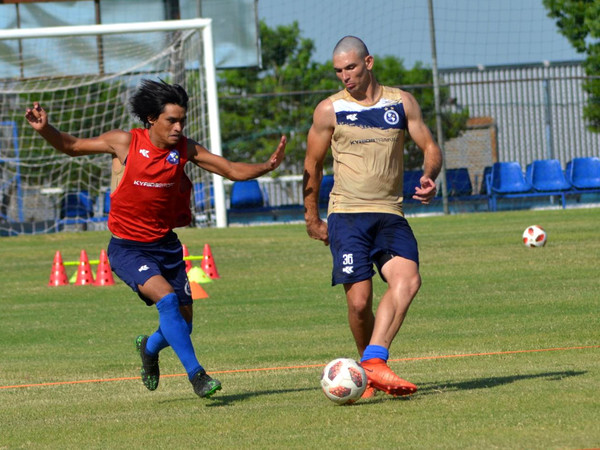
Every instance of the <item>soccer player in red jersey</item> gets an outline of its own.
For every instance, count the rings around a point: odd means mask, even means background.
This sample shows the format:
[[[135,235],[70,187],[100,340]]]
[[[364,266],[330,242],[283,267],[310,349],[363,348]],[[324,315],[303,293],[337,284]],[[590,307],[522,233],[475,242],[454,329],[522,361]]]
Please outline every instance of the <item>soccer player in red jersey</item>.
[[[181,86],[160,81],[143,80],[130,100],[131,111],[145,126],[128,131],[112,130],[93,138],[79,138],[58,130],[49,123],[46,111],[36,102],[26,112],[25,116],[31,126],[56,149],[72,157],[101,153],[113,155],[113,166],[124,166],[118,185],[111,194],[111,206],[107,225],[113,234],[108,247],[109,261],[114,272],[149,305],[156,305],[159,317],[159,327],[151,336],[141,335],[135,341],[142,360],[141,379],[148,390],[156,390],[160,377],[158,354],[164,348],[171,346],[183,365],[196,394],[202,397],[209,397],[221,388],[221,383],[208,375],[197,359],[191,340],[193,314],[191,293],[185,270],[182,246],[173,228],[187,225],[191,222],[190,201],[192,185],[184,171],[185,163],[191,162],[204,169],[235,181],[253,179],[277,168],[283,160],[287,137],[282,136],[277,148],[266,162],[258,164],[233,162],[211,153],[201,145],[183,134],[189,96]]]

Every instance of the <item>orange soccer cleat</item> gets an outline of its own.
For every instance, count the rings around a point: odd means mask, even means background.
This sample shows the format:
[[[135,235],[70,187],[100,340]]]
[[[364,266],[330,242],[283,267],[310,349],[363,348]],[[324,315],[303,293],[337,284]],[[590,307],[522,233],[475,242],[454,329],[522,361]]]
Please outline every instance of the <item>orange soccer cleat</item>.
[[[397,376],[386,363],[385,361],[379,358],[371,358],[360,363],[367,375],[369,385],[368,389],[372,387],[394,396],[404,396],[414,394],[417,390],[417,386]]]
[[[374,387],[369,384],[368,384],[365,390],[361,396],[361,399],[365,399],[374,398],[376,395],[378,390]]]

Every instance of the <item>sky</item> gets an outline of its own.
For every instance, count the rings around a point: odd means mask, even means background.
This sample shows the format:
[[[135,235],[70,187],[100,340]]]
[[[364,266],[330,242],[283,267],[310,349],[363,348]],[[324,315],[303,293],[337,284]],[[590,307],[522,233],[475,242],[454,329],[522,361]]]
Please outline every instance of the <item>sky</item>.
[[[575,52],[568,40],[558,33],[554,20],[549,18],[541,0],[433,0],[438,68],[448,68],[582,60],[584,56]],[[313,57],[317,61],[323,63],[329,60],[333,47],[340,38],[349,34],[361,37],[373,55],[392,55],[403,59],[406,67],[412,67],[417,60],[428,66],[432,64],[428,6],[427,0],[258,0],[258,17],[272,27],[298,22],[303,37],[312,39],[317,47]]]
[[[433,0],[438,68],[443,69],[449,68],[571,61],[584,59],[559,32],[553,20],[549,18],[541,0]],[[356,35],[364,40],[372,54],[379,56],[394,56],[403,60],[406,68],[412,68],[418,61],[431,68],[432,60],[428,6],[428,0],[257,0],[258,17],[272,27],[298,22],[302,37],[312,39],[316,47],[312,58],[321,64],[329,61],[333,47],[340,38],[349,34]],[[224,68],[220,58],[224,53],[239,48],[239,39],[243,39],[245,51],[255,52],[243,61],[256,61],[256,49],[250,45],[254,40],[238,32],[242,28],[235,19],[236,14],[247,17],[250,29],[254,23],[253,0],[203,0],[203,12],[214,11],[217,6],[220,16],[214,18],[213,27],[217,63]],[[56,4],[24,4],[21,9],[22,27],[94,23],[94,3],[89,0],[82,2],[63,2]],[[106,0],[102,12],[103,19],[109,22],[159,20],[164,11],[160,0],[144,0],[110,1]],[[19,69],[17,64],[4,64],[10,54],[14,60],[20,52],[16,42],[7,43],[0,42],[0,76],[15,76]],[[0,5],[0,28],[13,28],[16,22],[14,5]],[[197,12],[196,0],[180,0],[184,19]],[[46,65],[61,70],[61,62],[48,50]],[[39,52],[34,41],[32,53]],[[244,65],[237,60],[230,65]]]

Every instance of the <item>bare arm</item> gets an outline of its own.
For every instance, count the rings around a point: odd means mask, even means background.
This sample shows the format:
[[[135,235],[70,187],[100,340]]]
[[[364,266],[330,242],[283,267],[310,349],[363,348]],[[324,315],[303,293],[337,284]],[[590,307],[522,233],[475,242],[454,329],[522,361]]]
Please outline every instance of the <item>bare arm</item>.
[[[38,102],[34,102],[33,107],[26,110],[25,117],[33,129],[37,131],[46,141],[59,151],[72,157],[93,154],[107,153],[117,157],[123,163],[127,155],[131,138],[130,133],[120,130],[113,130],[94,138],[78,138],[67,133],[60,131],[49,123],[47,112],[40,106]]]
[[[303,179],[303,192],[307,232],[311,238],[323,241],[327,246],[328,242],[327,225],[319,217],[318,203],[320,187],[323,175],[323,163],[330,145],[335,123],[335,116],[331,101],[327,99],[318,104],[313,115],[313,123],[308,133]]]
[[[437,190],[435,180],[439,174],[442,166],[442,154],[440,149],[427,126],[423,120],[420,107],[412,95],[403,91],[403,101],[408,124],[408,130],[412,139],[424,153],[424,173],[420,180],[421,186],[416,188],[413,198],[427,204],[435,197]]]
[[[230,161],[223,157],[211,153],[204,147],[188,138],[188,155],[190,160],[200,167],[204,169],[234,181],[239,181],[253,179],[265,174],[277,168],[281,163],[284,157],[287,140],[285,136],[282,136],[276,150],[274,152],[266,162],[257,164]]]

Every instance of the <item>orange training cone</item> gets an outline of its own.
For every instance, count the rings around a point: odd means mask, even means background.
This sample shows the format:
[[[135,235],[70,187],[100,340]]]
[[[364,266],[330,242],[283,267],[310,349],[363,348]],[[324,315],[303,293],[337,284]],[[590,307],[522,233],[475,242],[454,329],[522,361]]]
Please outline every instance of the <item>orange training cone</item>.
[[[188,283],[190,284],[192,299],[195,300],[209,298],[209,296],[206,292],[197,282],[191,281]]]
[[[51,272],[49,281],[48,286],[55,286],[68,285],[69,281],[67,277],[65,269],[60,251],[56,251]]]
[[[82,285],[93,284],[94,280],[87,254],[83,249],[80,255],[80,261],[77,270],[77,277],[74,285]]]
[[[108,259],[106,251],[102,248],[100,256],[99,263],[96,275],[96,279],[93,284],[96,286],[107,286],[115,284],[110,265]]]
[[[213,258],[211,250],[208,244],[205,244],[202,261],[201,266],[202,270],[212,279],[216,279],[220,278]]]
[[[192,263],[191,260],[185,260],[186,273],[189,272],[192,267]],[[188,256],[189,256],[189,252],[187,246],[184,244],[182,244],[183,252],[183,256],[184,258]]]

